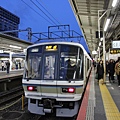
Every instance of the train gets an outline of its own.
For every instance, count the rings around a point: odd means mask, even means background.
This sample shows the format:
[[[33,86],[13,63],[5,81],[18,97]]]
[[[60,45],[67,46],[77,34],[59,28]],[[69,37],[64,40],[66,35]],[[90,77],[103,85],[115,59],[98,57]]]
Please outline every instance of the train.
[[[73,117],[78,113],[80,101],[82,97],[87,81],[91,68],[92,64],[92,60],[91,58],[84,48],[80,43],[68,42],[64,42],[60,41],[62,42],[49,42],[39,43],[29,46],[26,51],[25,60],[24,74],[23,75],[22,83],[25,95],[25,96],[28,100],[28,109],[31,113],[43,115],[50,114],[54,114],[55,116],[64,117]]]

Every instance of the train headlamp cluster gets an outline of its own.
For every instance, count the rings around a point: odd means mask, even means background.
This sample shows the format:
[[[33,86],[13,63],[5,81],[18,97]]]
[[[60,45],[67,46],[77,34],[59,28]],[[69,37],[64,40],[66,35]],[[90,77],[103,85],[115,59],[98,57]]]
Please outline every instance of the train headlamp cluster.
[[[37,91],[37,88],[34,86],[27,86],[27,90],[30,91]]]
[[[65,93],[74,93],[75,92],[75,88],[69,87],[71,88],[62,88],[62,92]]]

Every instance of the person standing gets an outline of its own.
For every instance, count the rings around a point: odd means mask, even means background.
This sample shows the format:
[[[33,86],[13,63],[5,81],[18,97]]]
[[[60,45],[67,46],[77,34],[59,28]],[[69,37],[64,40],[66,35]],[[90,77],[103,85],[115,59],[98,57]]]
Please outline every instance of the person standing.
[[[6,63],[7,74],[8,72],[9,74],[10,64],[9,59]]]
[[[108,73],[108,69],[109,63],[110,62],[106,61],[106,76]]]
[[[118,61],[115,65],[115,71],[117,76],[118,82],[118,87],[120,87],[120,58],[119,56]]]
[[[115,65],[112,59],[111,59],[108,65],[108,69],[109,77],[109,81],[110,83],[112,79],[113,82],[114,84],[114,78],[115,68],[114,70],[115,66]]]
[[[2,71],[4,71],[4,67],[5,65],[3,61],[2,61],[1,65],[2,67]]]
[[[97,66],[97,68],[96,72],[98,75],[98,83],[100,79],[103,79],[104,71],[103,62],[104,61],[100,60]]]
[[[19,62],[19,69],[21,69],[21,62]]]

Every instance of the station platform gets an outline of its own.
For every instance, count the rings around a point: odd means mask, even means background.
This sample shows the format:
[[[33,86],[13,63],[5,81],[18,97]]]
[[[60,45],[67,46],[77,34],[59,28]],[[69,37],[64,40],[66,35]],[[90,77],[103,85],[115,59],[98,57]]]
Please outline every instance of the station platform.
[[[107,75],[106,77],[106,81],[104,85],[102,79],[98,82],[95,78],[95,71],[97,70],[92,69],[89,80],[85,93],[77,118],[77,120],[120,120],[120,87],[118,87],[118,82],[116,76],[115,77],[115,83],[109,82],[108,77]]]
[[[8,73],[5,72],[7,71],[0,71],[0,82],[9,78],[12,78],[10,79],[17,77],[23,76],[23,69],[19,69],[17,70],[13,70]]]
[[[22,86],[22,80],[21,80],[23,76],[23,69],[19,69],[17,70],[13,70],[8,73],[6,72],[8,71],[0,71],[0,93],[3,92],[5,92],[15,88],[18,86]]]

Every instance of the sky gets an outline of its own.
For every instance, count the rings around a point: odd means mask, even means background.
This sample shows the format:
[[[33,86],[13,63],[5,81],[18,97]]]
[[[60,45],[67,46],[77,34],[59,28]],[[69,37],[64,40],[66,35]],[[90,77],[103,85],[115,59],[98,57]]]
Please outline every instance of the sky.
[[[78,24],[74,14],[70,5],[69,0],[0,0],[0,6],[4,8],[14,14],[20,18],[20,22],[19,27],[20,30],[23,30],[29,27],[32,29],[32,33],[41,32],[47,32],[48,30],[48,26],[65,25],[70,25],[70,29],[75,31],[81,35],[83,36],[80,28]],[[19,38],[27,41],[27,32],[20,32],[19,34]],[[82,37],[81,40],[81,44],[83,44],[83,45],[88,52],[90,51],[88,49],[86,43],[84,39],[84,37]],[[32,42],[33,42],[37,39],[33,37],[32,38]]]

